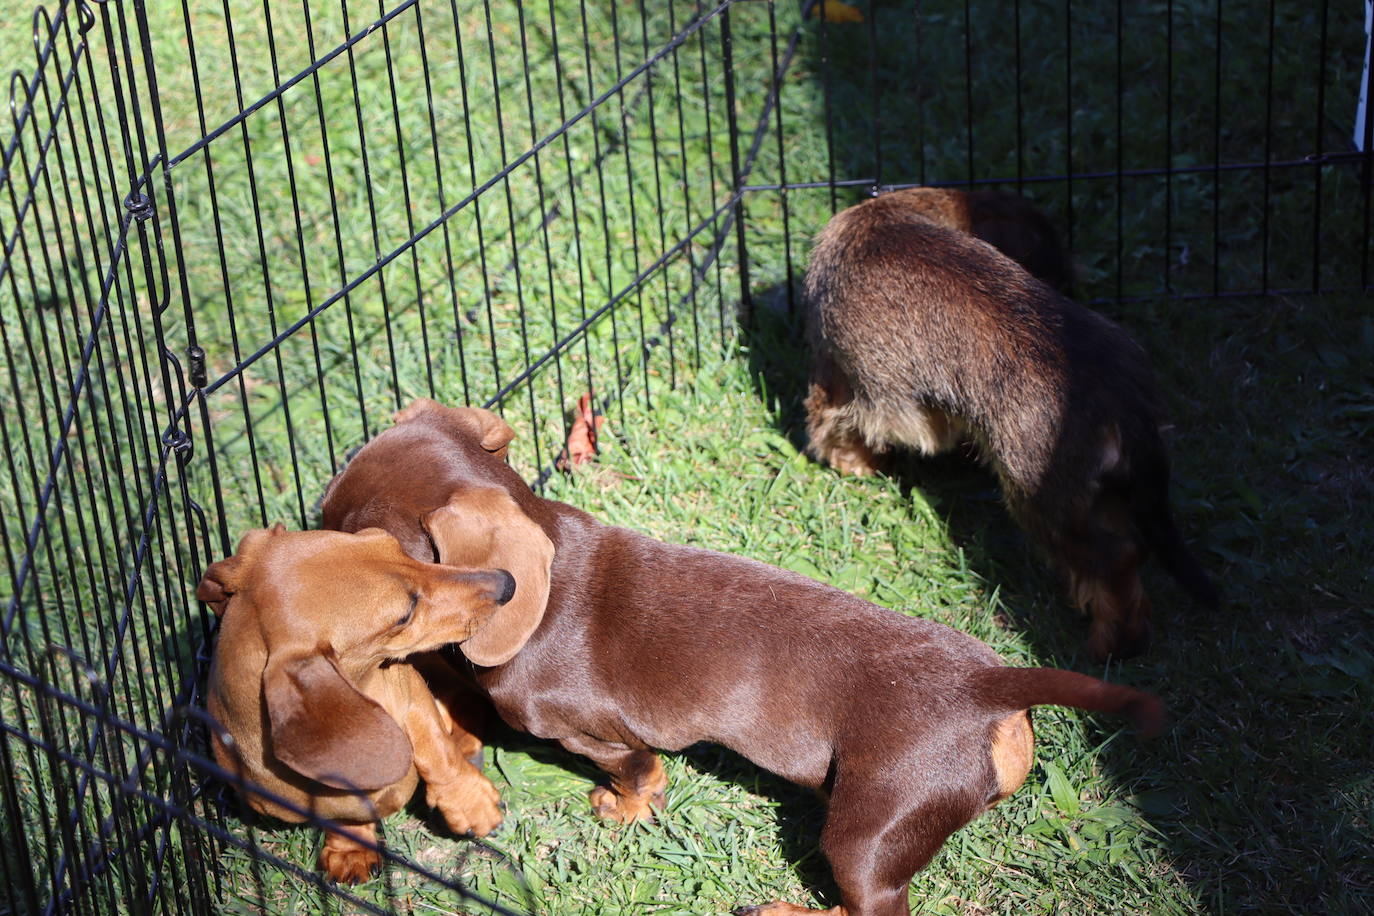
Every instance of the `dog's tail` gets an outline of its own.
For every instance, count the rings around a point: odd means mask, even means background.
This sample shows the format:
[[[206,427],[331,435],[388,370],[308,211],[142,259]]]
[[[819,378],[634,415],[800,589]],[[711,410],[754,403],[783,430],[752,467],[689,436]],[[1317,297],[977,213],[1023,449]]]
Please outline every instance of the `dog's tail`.
[[[1106,682],[1090,676],[1070,671],[1048,668],[1024,668],[995,666],[979,670],[969,677],[969,684],[985,704],[996,708],[1014,711],[1037,705],[1060,705],[1125,716],[1131,719],[1138,732],[1146,738],[1159,733],[1164,721],[1164,707],[1157,697],[1136,689]]]
[[[1220,603],[1219,591],[1189,550],[1175,524],[1169,504],[1166,470],[1163,486],[1138,487],[1131,502],[1132,516],[1147,545],[1159,558],[1164,567],[1195,600],[1209,608],[1216,608]]]

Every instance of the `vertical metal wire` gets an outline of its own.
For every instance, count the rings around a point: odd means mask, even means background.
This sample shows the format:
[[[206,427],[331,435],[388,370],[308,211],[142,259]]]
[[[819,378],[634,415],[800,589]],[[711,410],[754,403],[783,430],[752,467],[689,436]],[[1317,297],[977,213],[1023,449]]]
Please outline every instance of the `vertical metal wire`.
[[[479,264],[489,339],[489,348],[494,384],[499,391],[502,384],[501,366],[496,344],[495,320],[480,195],[475,195],[470,205],[473,210],[474,226],[478,246]],[[462,38],[462,19],[457,6],[457,0],[450,0],[450,9],[459,73],[464,125],[471,123],[471,110],[469,96],[467,67]],[[465,130],[465,141],[469,172],[470,189],[475,192],[479,182],[477,171],[476,158],[472,130]]]
[[[970,186],[975,182],[975,160],[974,127],[975,122],[974,103],[972,35],[970,0],[963,0],[962,8],[963,18],[964,83],[966,154],[966,179]]]
[[[1024,146],[1023,83],[1021,10],[1021,0],[1015,0],[1013,8],[1014,28],[1015,127],[1016,189],[1018,194],[1024,194]]]
[[[779,175],[779,204],[782,216],[786,298],[789,315],[795,315],[796,311],[794,284],[794,269],[791,239],[791,225],[789,209],[783,115],[783,91],[786,81],[786,74],[779,69],[778,42],[775,3],[769,0],[769,30],[772,71],[775,75],[777,100],[774,109],[775,123],[774,128]]]
[[[170,517],[172,506],[169,491],[164,491],[163,514],[154,512],[151,526],[145,514],[143,532],[156,525],[160,542],[172,546],[156,553],[161,562],[161,576],[147,576],[129,581],[123,613],[115,630],[115,645],[124,646],[127,637],[131,652],[130,664],[121,667],[122,655],[106,661],[101,684],[111,684],[117,669],[127,694],[130,668],[139,673],[151,672],[157,705],[151,704],[143,694],[145,718],[152,720],[177,679],[170,660],[164,656],[162,671],[145,656],[141,639],[130,638],[134,587],[141,581],[152,586],[152,596],[141,590],[138,617],[144,632],[167,632],[167,621],[161,610],[172,605],[170,597],[186,575],[179,538],[166,538],[164,519]],[[143,258],[145,289],[162,291],[155,298],[151,319],[163,393],[185,395],[179,373],[174,374],[161,319],[168,306],[171,286],[157,209],[145,194],[136,189],[130,199]],[[158,159],[165,162],[166,149],[145,8],[141,0],[135,0],[134,9],[139,47],[143,54],[145,87],[151,106]],[[141,130],[139,147],[146,163],[152,163],[136,87],[136,76],[128,27],[121,9],[119,18],[124,62],[129,75],[131,109],[134,123]],[[157,400],[148,365],[148,347],[139,348],[145,391],[150,404]],[[157,786],[168,786],[168,774],[153,760],[153,777]],[[142,773],[147,763],[135,761],[135,772]],[[183,454],[166,435],[163,443]],[[166,418],[171,420],[173,405],[165,404]],[[151,498],[156,500],[160,482],[153,485]],[[181,892],[179,883],[173,890],[179,900]],[[164,450],[160,460],[165,463],[168,455]],[[157,620],[149,616],[150,603]],[[139,337],[146,342],[146,330]],[[137,678],[141,690],[144,679]],[[135,565],[143,564],[140,556]]]
[[[1074,114],[1072,52],[1073,47],[1072,32],[1072,0],[1065,0],[1065,29],[1064,33],[1065,73],[1065,160],[1066,236],[1068,250],[1075,251],[1075,236],[1073,128]]]
[[[1371,192],[1374,188],[1374,114],[1367,106],[1366,111],[1361,162],[1361,193],[1362,201],[1360,255],[1360,284],[1362,289],[1369,289],[1369,252],[1371,213]],[[1368,107],[1374,100],[1374,73],[1366,72],[1362,91]]]
[[[254,223],[257,227],[258,255],[262,261],[262,287],[268,302],[272,297],[272,285],[267,266],[267,245],[264,241],[261,212],[257,205],[257,179],[253,166],[253,155],[246,123],[240,129],[253,208]],[[234,340],[234,358],[239,361],[238,332],[232,312],[232,284],[229,280],[228,259],[224,252],[223,232],[220,227],[220,219],[217,212],[214,225],[220,250],[220,275],[227,309],[231,310],[231,335]],[[243,82],[239,75],[238,48],[234,40],[234,26],[228,0],[224,0],[223,10],[229,53],[229,65],[234,75],[234,90],[235,100],[241,111],[243,106]],[[262,476],[256,448],[250,438],[250,455],[253,466],[253,482],[257,489],[258,515],[262,526],[267,527],[267,492],[262,485]],[[245,427],[251,430],[254,426],[247,390],[247,379],[239,377],[239,405]],[[278,355],[279,384],[285,397],[286,389]],[[206,150],[206,173],[210,174],[210,154]],[[212,207],[215,194],[212,190]]]
[[[517,236],[517,217],[511,187],[510,177],[507,173],[501,181],[505,199],[509,241],[511,246],[510,268],[513,275],[522,351],[526,366],[531,363],[519,244]],[[495,32],[492,19],[490,0],[483,0],[483,4],[497,133],[498,147],[502,164],[509,162],[507,150],[496,49]],[[526,386],[529,415],[533,421],[537,414],[533,394],[533,385]],[[540,437],[534,437],[535,466],[543,467]]]
[[[435,177],[438,205],[441,212],[446,211],[450,206],[444,183],[443,157],[440,152],[440,144],[435,116],[435,103],[430,64],[424,27],[423,6],[417,3],[414,8],[420,60],[425,92],[426,112],[429,131],[431,156]],[[449,302],[453,324],[454,346],[457,351],[463,404],[471,404],[472,394],[468,373],[462,314],[457,288],[456,268],[453,257],[450,221],[445,221],[442,229],[446,284],[449,292]],[[431,354],[426,344],[426,359]],[[431,368],[429,375],[433,389]],[[431,397],[437,396],[436,392],[431,391]]]
[[[626,186],[630,227],[630,247],[632,267],[632,276],[638,276],[641,269],[638,226],[639,221],[635,190],[635,178],[634,159],[631,154],[629,124],[623,87],[616,94],[620,128],[620,143],[626,174]],[[640,359],[644,405],[646,409],[652,407],[649,368],[648,337],[644,322],[643,283],[636,283],[634,291],[638,324]],[[610,16],[615,64],[614,74],[617,84],[623,80],[622,41],[619,20],[619,4],[610,4],[608,11]],[[646,80],[652,77],[646,74]]]
[[[684,227],[694,226],[696,222],[693,204],[691,171],[686,142],[686,132],[679,51],[675,46],[671,55],[678,140],[678,158],[681,165],[681,190],[683,194]],[[687,296],[691,314],[692,338],[691,356],[693,370],[700,370],[701,336],[698,296],[698,288],[701,278],[698,268],[695,244],[687,244],[686,255],[691,280]],[[674,4],[668,4],[669,31],[673,36],[678,34]],[[780,163],[781,163],[781,129],[779,125]],[[712,158],[708,144],[708,159]],[[770,0],[770,18],[773,12]],[[784,220],[786,215],[784,199]]]
[[[158,159],[163,165],[163,196],[177,265],[181,265],[181,238],[171,176],[167,167],[168,151],[150,30],[144,0],[135,0],[134,7],[156,139]],[[190,569],[187,564],[181,538],[174,533],[169,539],[164,531],[164,518],[171,520],[168,524],[175,530],[171,487],[166,492],[162,514],[157,515],[158,534],[164,544],[171,543],[171,558],[176,568],[171,570],[166,549],[160,552],[163,564],[163,576],[160,590],[158,580],[153,579],[153,608],[157,616],[157,632],[171,632],[174,628],[162,609],[173,607],[172,595],[179,595],[182,613],[189,613],[183,589],[179,587],[200,564],[194,539],[190,537]],[[155,229],[153,235],[162,275],[162,297],[154,312],[156,342],[161,361],[163,392],[184,403],[187,393],[184,377],[170,353],[162,324],[163,316],[170,304],[171,288],[155,209],[152,215]],[[185,911],[188,899],[199,899],[202,910],[209,909],[209,893],[202,872],[185,868],[189,881],[161,882],[163,853],[159,851],[153,873],[153,893],[161,892],[164,902],[170,889],[171,911]],[[179,428],[171,404],[165,405],[170,423],[163,441],[174,454],[181,481],[181,501],[189,516],[200,508],[191,500],[184,472],[189,453],[189,422],[183,419]],[[167,659],[167,690],[159,690],[159,698],[165,701],[174,683],[192,684],[193,658],[183,659],[175,641],[172,656]],[[195,328],[185,270],[177,270],[183,301],[183,313],[189,344],[187,354],[193,360],[200,349],[195,346]],[[169,775],[166,767],[151,759],[157,784],[165,791],[187,791],[188,780],[184,770]],[[183,857],[203,850],[199,833],[179,832]],[[146,592],[141,617],[146,633],[153,625],[147,616]],[[192,384],[201,384],[203,372],[192,369]],[[191,687],[183,687],[174,702],[183,702]],[[163,828],[164,850],[171,830],[169,822]],[[141,671],[148,668],[135,651],[135,663]],[[146,757],[136,762],[136,771],[143,772]],[[136,579],[131,574],[126,594],[131,593]],[[128,667],[121,671],[127,689]],[[150,721],[157,712],[147,709]]]
[[[1323,209],[1322,191],[1324,168],[1321,159],[1323,148],[1322,138],[1324,125],[1326,62],[1328,35],[1328,0],[1322,0],[1320,17],[1319,58],[1317,71],[1316,106],[1313,129],[1312,157],[1314,161],[1313,170],[1313,221],[1311,291],[1316,293],[1321,287],[1321,233]]]
[[[257,172],[248,125],[246,120],[239,125],[243,151],[258,255],[260,260],[264,303],[270,332],[274,337],[278,332],[274,285],[272,280]],[[303,495],[297,435],[291,416],[289,394],[283,357],[279,348],[273,351],[272,358],[283,411],[284,425],[295,484],[297,513],[300,526],[306,526],[307,513]],[[229,0],[224,0],[222,7],[225,16],[226,34],[233,76],[235,103],[241,111],[245,105],[242,75]],[[364,170],[369,200],[372,194],[365,147],[363,151]],[[261,513],[264,528],[268,520],[264,495],[260,488]],[[383,291],[384,312],[387,316],[388,335],[390,331],[390,319],[385,305],[386,297]],[[345,3],[343,16],[347,19],[347,11]],[[375,215],[374,211],[374,242],[375,238]]]
[[[608,300],[614,295],[612,256],[613,245],[609,222],[607,200],[603,169],[598,167],[596,171],[599,202],[600,219],[604,249],[605,293]],[[615,377],[617,381],[616,396],[620,426],[625,426],[623,385],[618,382],[625,377],[620,352],[620,334],[616,309],[612,309],[609,316]],[[591,54],[590,30],[587,17],[586,0],[580,0],[579,5],[588,99],[597,97]],[[591,113],[594,157],[596,162],[601,163],[603,154],[598,110],[594,107]]]
[[[869,193],[875,197],[883,185],[882,120],[881,89],[878,70],[879,53],[877,39],[876,22],[878,11],[876,3],[870,3],[866,19],[867,23],[869,96],[870,104],[873,185]],[[776,59],[774,59],[774,72],[776,72]]]
[[[926,136],[924,90],[927,76],[922,52],[923,20],[921,14],[921,4],[918,0],[913,5],[914,29],[915,93],[917,101],[916,124],[916,139],[918,151],[918,180],[921,185],[927,184]]]
[[[557,215],[556,205],[551,211],[547,201],[540,157],[537,151],[533,157],[540,229],[547,287],[546,297],[550,313],[551,332],[550,347],[556,347],[560,338],[557,299],[549,234],[549,224]],[[517,5],[518,20],[530,143],[534,146],[540,137],[534,104],[534,93],[530,77],[531,70],[525,17],[523,5]],[[554,367],[557,402],[560,407],[569,403],[565,392],[561,351],[555,351]],[[566,441],[571,427],[561,408],[559,414],[562,441]],[[531,423],[536,423],[538,415],[533,400],[533,383],[527,385],[531,399]]]
[[[704,122],[706,146],[711,153],[708,157],[707,164],[711,193],[710,200],[714,200],[718,192],[719,180],[716,163],[716,146],[711,103],[711,83],[707,61],[707,44],[706,35],[703,31],[698,42],[698,57],[700,68],[704,113]],[[724,351],[727,345],[728,334],[726,317],[722,259],[716,256],[713,263],[715,294],[718,308],[717,317],[720,349]],[[696,12],[698,17],[704,16],[702,0],[697,0]],[[832,184],[832,210],[834,205]]]
[[[1274,0],[1268,0],[1268,24],[1266,48],[1266,61],[1263,168],[1262,173],[1262,210],[1260,231],[1261,237],[1261,290],[1267,294],[1270,288],[1270,199],[1271,175],[1273,104],[1275,22],[1276,18]]]
[[[1122,0],[1117,0],[1115,22],[1115,94],[1116,98],[1115,115],[1115,202],[1116,206],[1115,221],[1115,298],[1119,303],[1123,296],[1124,266],[1123,252],[1124,248],[1124,129],[1123,125],[1124,89],[1123,59],[1124,53],[1124,13]]]
[[[655,208],[660,252],[666,252],[669,248],[664,217],[664,204],[657,122],[654,91],[655,72],[652,67],[644,73],[650,145],[656,204]],[[669,279],[669,272],[666,268],[660,270],[665,317],[660,329],[666,338],[669,387],[673,389],[677,388],[675,336],[674,331],[675,317],[673,313],[672,296]],[[651,55],[648,37],[648,7],[640,7],[641,48],[646,61]],[[645,365],[647,370],[648,362],[647,341],[645,341]]]
[[[306,309],[315,301],[310,272],[310,258],[306,247],[294,158],[290,153],[291,141],[288,116],[284,98],[280,95],[276,98],[277,118],[291,201],[300,274]],[[320,412],[323,418],[327,453],[331,467],[337,463],[338,456],[335,450],[330,407],[326,387],[318,333],[315,323],[311,322],[308,329],[315,370]],[[281,78],[270,0],[262,0],[262,5],[273,83],[280,84]],[[289,426],[289,410],[287,392],[283,389],[282,400],[285,415]],[[297,473],[296,480],[299,490],[300,478]],[[306,525],[303,514],[300,523]]]
[[[321,160],[324,165],[334,242],[334,250],[339,288],[346,288],[349,275],[342,237],[342,221],[338,206],[339,195],[335,175],[328,122],[319,74],[317,70],[310,75],[317,125],[321,139]],[[353,388],[359,425],[365,437],[369,437],[371,429],[364,394],[360,367],[357,358],[358,342],[351,295],[346,292],[342,300],[350,354],[354,354],[352,361]],[[302,0],[302,16],[310,58],[314,60],[317,56],[314,32],[313,16],[309,0]],[[331,447],[331,462],[338,461]],[[218,233],[218,218],[215,226]]]
[[[346,53],[352,90],[354,121],[359,143],[359,156],[362,164],[363,180],[370,224],[374,260],[380,260],[382,256],[377,210],[367,138],[367,132],[362,110],[362,98],[359,88],[355,51],[351,44]],[[385,270],[376,272],[376,277],[389,358],[392,398],[395,409],[400,410],[400,387],[391,308]],[[352,34],[347,0],[340,0],[340,13],[345,34]],[[271,332],[276,335],[276,329],[274,325]]]
[[[829,192],[829,203],[832,214],[838,210],[838,203],[836,177],[834,124],[835,120],[834,114],[828,19],[822,5],[825,0],[817,0],[811,9],[815,10],[819,21],[819,30],[820,57],[823,94],[823,118],[826,133],[827,173]],[[730,115],[733,119],[733,108]]]
[[[218,192],[211,151],[207,149],[204,156],[206,187],[210,205],[211,223],[214,228],[221,289],[230,337],[230,346],[235,362],[241,361],[241,354],[234,301],[220,216]],[[197,111],[197,122],[202,137],[208,132],[204,97],[188,0],[182,0],[182,18],[188,50],[187,56]],[[245,419],[245,433],[260,508],[266,504],[258,472],[256,432],[249,412],[246,379],[240,375],[236,392],[239,405]],[[213,427],[209,420],[208,406],[203,406],[201,417],[211,480],[220,480],[217,450],[214,446]],[[214,486],[215,515],[219,519],[220,551],[226,554],[230,552],[230,537],[227,527],[227,513],[221,488]],[[183,291],[187,297],[186,310],[191,310],[189,291]],[[265,512],[260,511],[260,516],[265,526]]]
[[[400,106],[397,95],[395,70],[390,39],[391,23],[384,21],[380,28],[382,40],[395,141],[398,170],[401,178],[403,210],[405,216],[408,238],[415,235],[414,206],[412,199],[405,138],[400,122]],[[425,374],[428,393],[432,396],[436,393],[431,355],[424,287],[420,277],[419,245],[412,245],[409,250],[411,272],[425,364]],[[385,0],[378,0],[378,17],[384,20],[387,13]],[[398,409],[401,404],[401,392],[398,385],[394,393]]]
[[[586,292],[586,269],[581,232],[581,216],[578,203],[578,182],[574,175],[572,164],[573,157],[569,132],[562,133],[563,158],[567,191],[569,197],[577,277],[577,292],[580,320],[584,325],[588,318]],[[550,44],[552,49],[558,98],[559,122],[567,122],[567,111],[565,99],[565,79],[561,57],[554,0],[548,0],[548,10],[550,29]],[[597,391],[590,347],[590,336],[584,332],[581,336],[586,392],[594,398]],[[599,159],[596,170],[600,171]]]
[[[731,9],[727,6],[720,15],[722,63],[724,70],[724,98],[729,133],[733,205],[735,224],[741,306],[747,324],[752,321],[752,309],[745,233],[746,215],[741,187],[741,174],[738,124],[734,82],[733,39],[731,27]]]
[[[1171,278],[1173,242],[1173,125],[1174,35],[1174,9],[1173,0],[1168,0],[1165,7],[1166,23],[1166,52],[1164,76],[1165,80],[1165,152],[1163,171],[1165,191],[1164,200],[1164,246],[1162,270],[1164,295],[1173,294]]]
[[[1220,225],[1222,114],[1221,104],[1222,94],[1222,25],[1223,19],[1222,0],[1217,0],[1214,33],[1214,62],[1213,75],[1214,79],[1213,136],[1213,174],[1212,215],[1213,221],[1212,244],[1212,283],[1211,292],[1214,297],[1220,292]]]

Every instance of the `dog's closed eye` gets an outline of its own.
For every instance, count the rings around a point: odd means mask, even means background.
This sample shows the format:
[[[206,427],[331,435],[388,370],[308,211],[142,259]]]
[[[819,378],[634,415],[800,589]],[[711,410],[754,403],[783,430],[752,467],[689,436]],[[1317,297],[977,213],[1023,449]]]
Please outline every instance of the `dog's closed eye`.
[[[393,626],[400,627],[404,626],[410,622],[414,615],[420,596],[417,592],[412,591],[409,596],[409,604],[407,610],[396,622]]]

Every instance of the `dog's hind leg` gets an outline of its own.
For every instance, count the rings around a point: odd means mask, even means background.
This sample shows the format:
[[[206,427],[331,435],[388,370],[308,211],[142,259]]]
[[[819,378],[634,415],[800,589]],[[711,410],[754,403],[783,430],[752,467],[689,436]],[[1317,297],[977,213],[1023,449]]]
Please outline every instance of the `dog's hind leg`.
[[[651,751],[629,747],[584,736],[559,740],[566,749],[589,758],[611,777],[611,786],[598,786],[589,793],[589,800],[596,814],[601,818],[625,823],[654,817],[655,811],[665,807],[667,778],[659,757]]]
[[[823,911],[781,902],[735,909],[742,916],[909,916],[908,887],[912,876],[929,862],[949,835],[978,813],[971,797],[948,796],[929,784],[896,786],[875,772],[846,779],[842,773],[835,782],[830,799],[828,816],[821,835],[821,849],[830,863],[841,897],[841,905]]]

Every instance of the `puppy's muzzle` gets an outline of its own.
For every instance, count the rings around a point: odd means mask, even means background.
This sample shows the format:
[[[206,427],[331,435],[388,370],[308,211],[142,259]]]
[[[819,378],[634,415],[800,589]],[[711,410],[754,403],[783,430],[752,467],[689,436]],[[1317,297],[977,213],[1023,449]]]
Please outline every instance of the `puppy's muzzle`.
[[[500,606],[507,604],[514,596],[516,589],[516,582],[511,573],[503,569],[467,570],[451,572],[447,578],[450,583],[467,587],[474,591],[473,597]]]
[[[495,575],[501,577],[501,587],[494,600],[497,605],[506,605],[513,597],[516,590],[516,581],[511,573],[503,569],[498,569],[493,571]]]

